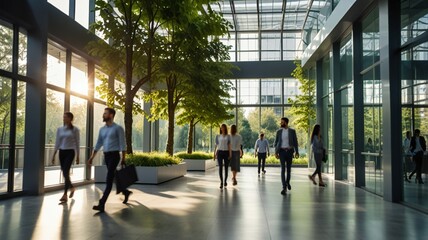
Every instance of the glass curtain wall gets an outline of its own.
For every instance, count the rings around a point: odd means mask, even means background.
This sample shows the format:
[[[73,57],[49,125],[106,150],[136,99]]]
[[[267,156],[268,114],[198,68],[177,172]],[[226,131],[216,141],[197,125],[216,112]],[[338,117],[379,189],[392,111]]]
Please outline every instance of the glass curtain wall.
[[[346,180],[352,183],[354,182],[355,175],[354,152],[354,119],[353,98],[354,100],[353,92],[353,53],[351,36],[347,36],[341,43],[340,54],[340,78],[338,79],[340,87],[341,109],[341,114],[342,146],[341,152],[342,158],[342,172],[343,180]]]
[[[379,60],[380,56],[379,43],[379,12],[377,7],[362,21],[362,67],[363,71],[361,73],[363,81],[364,126],[364,149],[362,153],[365,161],[365,188],[368,190],[383,196],[383,178],[382,155],[382,83],[380,79],[380,73]]]
[[[56,158],[54,163],[52,163],[52,158],[54,151],[54,146],[56,139],[56,134],[57,128],[63,126],[63,113],[67,111],[72,112],[74,116],[73,125],[80,129],[80,164],[73,164],[70,172],[72,181],[84,181],[86,178],[86,166],[85,161],[88,156],[86,155],[88,147],[87,139],[88,129],[87,130],[88,108],[88,104],[89,96],[94,93],[88,89],[89,84],[88,77],[88,63],[86,59],[67,50],[60,45],[52,41],[48,41],[47,72],[47,77],[46,124],[46,131],[45,170],[45,186],[53,186],[64,182],[60,169],[59,154],[56,154]],[[96,115],[94,122],[100,121],[102,113],[97,117]],[[99,82],[102,74],[98,72],[98,80],[95,85]],[[97,112],[97,104],[94,104],[94,111]],[[96,128],[94,132],[98,133]]]
[[[27,53],[27,39],[26,34],[11,24],[0,20],[0,68],[2,71],[0,73],[0,194],[9,193],[22,190],[24,155],[24,140],[25,112],[26,108],[25,101],[25,93],[26,83],[20,80],[26,75]],[[4,72],[7,76],[3,75]]]
[[[428,112],[428,73],[427,69],[428,63],[428,10],[423,2],[403,1],[401,7],[401,41],[404,45],[410,42],[410,46],[403,48],[401,55],[401,85],[402,113],[403,119],[402,123],[403,145],[404,145],[404,135],[408,130],[412,136],[415,129],[419,129],[422,135],[426,140],[428,137],[428,124],[426,120]],[[426,184],[418,184],[415,174],[410,177],[410,173],[418,168],[412,160],[413,156],[403,151],[403,163],[404,201],[428,212],[428,193],[427,188],[428,160],[426,152],[423,156],[421,170],[421,180]],[[417,38],[419,40],[414,43],[411,42]]]
[[[293,99],[300,93],[298,80],[291,78],[274,78],[270,79],[236,79],[230,80],[236,88],[230,91],[231,96],[230,100],[235,107],[231,111],[233,118],[224,122],[229,126],[236,123],[238,127],[238,132],[243,138],[243,144],[244,152],[251,154],[254,152],[254,145],[260,132],[265,133],[266,138],[269,142],[273,154],[273,145],[275,133],[279,126],[280,118],[286,115],[290,120],[290,126],[296,117],[288,111],[290,106],[289,99]],[[217,127],[210,128],[206,126],[202,126],[198,124],[195,129],[195,149],[204,151],[213,150],[213,137],[219,132]],[[302,157],[306,155],[307,137],[307,131],[296,129],[298,134]],[[160,149],[164,150],[167,133],[166,125],[161,122],[160,129]],[[187,130],[182,128],[176,136],[182,136],[187,138]],[[174,151],[180,151],[177,144]]]
[[[333,91],[331,75],[331,67],[330,54],[323,58],[322,62],[323,90],[323,94],[322,101],[324,112],[323,117],[323,121],[324,125],[322,127],[322,132],[323,136],[324,146],[327,150],[328,154],[328,162],[325,164],[323,164],[324,168],[324,172],[329,173],[334,173],[334,160],[333,155],[334,157],[333,138]]]

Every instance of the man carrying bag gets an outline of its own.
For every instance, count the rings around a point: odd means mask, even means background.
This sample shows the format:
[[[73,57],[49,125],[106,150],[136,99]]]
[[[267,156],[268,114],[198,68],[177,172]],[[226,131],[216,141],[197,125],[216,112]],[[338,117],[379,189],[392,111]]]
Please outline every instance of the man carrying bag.
[[[116,113],[114,109],[110,108],[105,108],[103,115],[103,121],[107,124],[100,128],[97,142],[92,154],[88,161],[88,165],[92,165],[93,158],[94,158],[99,150],[103,147],[105,163],[108,170],[106,180],[106,187],[102,197],[99,201],[98,205],[93,206],[93,210],[104,212],[105,204],[110,193],[112,188],[113,183],[116,173],[116,168],[121,158],[119,153],[122,153],[122,158],[121,165],[125,164],[126,149],[125,142],[125,136],[123,128],[119,125],[113,122],[114,117]],[[125,188],[120,189],[124,196],[124,200],[123,203],[126,204],[132,192]]]

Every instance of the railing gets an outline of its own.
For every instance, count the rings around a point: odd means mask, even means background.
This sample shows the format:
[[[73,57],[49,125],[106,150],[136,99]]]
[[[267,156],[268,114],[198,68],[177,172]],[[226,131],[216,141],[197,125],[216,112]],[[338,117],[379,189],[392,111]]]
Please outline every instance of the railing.
[[[56,155],[56,160],[54,165],[51,161],[54,151],[54,145],[52,144],[45,145],[44,164],[45,167],[59,167],[60,165],[58,158],[59,154]],[[10,158],[9,157],[10,145],[6,144],[0,144],[0,169],[9,169],[9,162]],[[25,145],[15,145],[15,168],[23,169],[24,164],[24,153]],[[88,156],[86,156],[86,152],[89,147],[80,146],[80,164],[84,164],[87,160]],[[94,160],[93,165],[103,165],[103,155],[101,150]]]

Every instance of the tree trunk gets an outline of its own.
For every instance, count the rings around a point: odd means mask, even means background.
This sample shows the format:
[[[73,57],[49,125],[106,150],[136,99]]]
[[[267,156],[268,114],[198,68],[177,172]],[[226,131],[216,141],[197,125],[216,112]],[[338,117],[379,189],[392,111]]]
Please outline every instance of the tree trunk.
[[[187,147],[187,153],[190,154],[192,153],[193,149],[193,139],[194,141],[193,137],[194,133],[193,135],[194,129],[194,119],[191,119],[189,123],[188,137],[187,140],[188,138]]]
[[[175,116],[173,108],[169,103],[168,106],[168,134],[166,150],[167,153],[172,156],[173,155],[174,145],[173,147],[174,141],[174,128],[175,128],[174,124]],[[169,98],[170,93],[168,91],[168,100]]]
[[[175,85],[175,80],[173,76],[169,76],[167,81],[168,109],[168,135],[166,148],[166,152],[170,155],[172,156],[174,151],[174,145],[173,147],[174,141],[174,131],[175,125],[174,127],[175,115],[175,106],[176,106],[174,101]]]
[[[126,150],[127,154],[133,154],[132,143],[132,134],[133,112],[133,104],[134,95],[132,92],[132,84],[133,68],[132,63],[133,65],[133,52],[132,47],[127,47],[126,52],[126,66],[125,89],[126,89],[125,96],[126,96],[125,101],[125,109],[124,118],[125,128]],[[130,43],[128,46],[132,46]]]
[[[125,112],[124,117],[125,129],[126,149],[127,154],[131,154],[133,153],[132,142],[132,133],[133,117],[132,112],[133,104],[132,97],[130,102],[127,97],[125,104]]]

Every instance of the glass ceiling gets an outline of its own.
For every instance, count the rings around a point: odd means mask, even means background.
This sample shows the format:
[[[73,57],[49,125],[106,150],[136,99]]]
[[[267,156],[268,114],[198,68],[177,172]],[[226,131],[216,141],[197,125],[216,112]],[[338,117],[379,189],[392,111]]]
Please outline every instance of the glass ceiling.
[[[312,0],[229,0],[225,0],[212,6],[213,9],[223,13],[224,18],[230,21],[233,26],[233,31],[241,32],[244,31],[256,32],[261,31],[302,31],[303,29],[305,20],[310,12],[316,11],[318,10],[313,8],[316,6],[324,5],[317,2],[323,3],[327,0],[320,0],[316,1]]]

